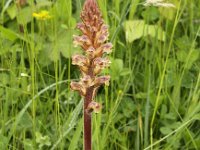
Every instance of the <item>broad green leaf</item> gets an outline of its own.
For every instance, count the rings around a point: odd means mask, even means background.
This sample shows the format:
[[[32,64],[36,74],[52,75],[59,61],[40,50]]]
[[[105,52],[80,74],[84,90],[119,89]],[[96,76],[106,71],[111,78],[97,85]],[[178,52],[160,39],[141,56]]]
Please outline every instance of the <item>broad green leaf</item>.
[[[176,53],[177,55],[177,59],[181,62],[185,62],[187,57],[187,53],[185,51],[181,50]]]
[[[110,65],[111,76],[113,80],[118,79],[122,70],[123,70],[123,61],[120,59],[111,59],[111,67]]]
[[[111,57],[111,62],[110,69],[109,69],[112,80],[116,80],[119,79],[120,76],[126,76],[130,74],[131,74],[131,70],[127,68],[124,68],[123,60],[121,59],[112,59]],[[102,71],[102,73],[106,73],[109,71],[106,69]]]
[[[31,139],[25,139],[23,142],[24,146],[24,150],[34,150],[34,148],[33,143]]]
[[[136,106],[133,101],[133,100],[128,98],[124,98],[123,101],[124,101],[123,106],[123,107],[122,111],[124,116],[128,118],[132,116],[133,112],[136,110]]]
[[[73,31],[74,30],[68,30],[62,33],[60,33],[60,35],[58,39],[58,49],[65,58],[67,58],[71,57],[72,53],[76,52],[75,51],[75,49],[72,41]]]
[[[181,86],[186,88],[190,89],[195,82],[196,81],[196,77],[193,73],[189,72],[186,72],[183,77],[181,84]]]
[[[133,96],[138,99],[143,99],[147,98],[147,93],[141,92],[137,93]]]
[[[144,30],[145,24],[144,20],[135,20],[133,21],[126,21],[124,25],[125,29],[126,40],[131,43],[132,42],[137,39],[141,38],[144,34]]]
[[[171,70],[167,71],[164,82],[164,85],[167,87],[171,87],[177,82],[175,82],[177,79],[177,73],[175,71]]]
[[[167,8],[161,7],[160,6],[159,11],[161,15],[162,16],[169,20],[173,20],[175,16],[176,12],[177,11],[173,8]]]
[[[187,50],[191,49],[192,43],[193,43],[192,38],[191,40],[188,36],[184,35],[185,36],[182,36],[176,39],[175,42],[176,46],[181,50],[189,51]],[[195,42],[194,47],[196,44]]]
[[[131,74],[131,70],[127,68],[125,68],[121,71],[120,76],[125,76]]]
[[[3,37],[11,41],[15,41],[18,37],[18,34],[9,29],[6,28],[0,25],[0,32]]]
[[[172,129],[176,129],[181,126],[182,122],[178,121],[177,122],[171,123],[170,123],[169,127]],[[171,113],[171,115],[175,116],[176,115]],[[173,117],[174,119],[176,118],[174,117]]]
[[[159,18],[159,12],[157,8],[155,7],[147,7],[145,11],[142,12],[142,15],[145,20],[149,22],[150,21],[154,21]]]
[[[32,123],[31,116],[30,117],[28,113],[25,113],[22,117],[19,123],[19,126],[17,126],[17,130],[20,131],[27,129],[32,127]]]
[[[177,59],[181,62],[185,63],[186,66],[184,66],[188,69],[190,69],[192,65],[199,57],[199,52],[200,54],[199,50],[192,50],[187,52],[183,50],[179,50],[176,54],[177,55]]]
[[[152,92],[150,95],[150,103],[155,107],[156,104],[158,107],[164,102],[162,101],[166,99],[166,95],[160,95],[160,97],[157,104],[156,103],[156,95]]]
[[[10,76],[8,74],[4,73],[0,73],[0,77],[1,81],[0,79],[0,84],[5,85],[9,83],[10,81]]]
[[[165,135],[170,134],[173,130],[171,128],[167,127],[161,127],[160,129],[161,133]]]
[[[176,11],[179,6],[180,1],[178,0],[172,0],[168,2],[173,3],[171,4],[175,5],[176,8],[164,7],[159,7],[159,11],[161,15],[167,19],[172,20],[173,20],[176,14]]]
[[[195,61],[197,61],[199,58],[200,50],[199,52],[200,48],[199,50],[192,50],[189,54],[187,58],[186,67],[188,69],[190,69]]]
[[[8,149],[6,148],[7,146],[9,141],[7,137],[2,135],[1,133],[1,129],[0,131],[0,140],[1,138],[0,143],[0,149],[3,150]]]
[[[168,61],[167,69],[168,71],[172,71],[175,72],[176,70],[177,65],[178,61],[177,60],[173,58],[169,58]]]
[[[40,50],[38,56],[39,60],[38,58],[38,61],[42,68],[43,67],[44,67],[48,65],[52,62],[52,60],[56,59],[54,58],[55,59],[52,58],[51,59],[52,51],[51,44],[47,43],[42,47],[45,49]],[[53,57],[54,57],[56,56],[52,56]],[[50,57],[47,57],[48,56]]]
[[[50,49],[49,50],[51,51],[49,56],[52,61],[58,60],[60,58],[60,54],[66,58],[70,58],[72,55],[73,54],[79,52],[79,48],[75,48],[73,44],[72,38],[75,31],[73,30],[65,30],[63,29],[59,31],[58,36],[57,38],[52,39],[53,41],[48,45],[50,45]]]
[[[161,120],[165,119],[165,115],[167,112],[167,106],[164,104],[161,105],[160,119],[163,119]]]
[[[124,25],[126,37],[127,42],[131,43],[132,42],[137,39],[142,38],[140,37],[150,36],[154,38],[157,38],[158,40],[165,41],[165,33],[162,29],[162,28],[157,25],[151,25],[145,24],[145,21],[143,20],[135,20],[133,21],[126,21]]]
[[[52,2],[47,0],[35,0],[37,1],[36,6],[37,9],[39,9],[43,7],[48,7],[52,5]],[[31,3],[30,2],[30,4],[31,4]]]
[[[51,51],[49,57],[51,61],[55,61],[59,60],[60,56],[60,53],[58,49],[56,48],[58,47],[51,49]]]
[[[200,121],[200,113],[199,113],[195,114],[195,116],[193,118],[193,119],[198,120]]]
[[[156,25],[147,25],[147,30],[145,30],[145,35],[149,35],[155,38],[156,38],[161,41],[165,41],[165,37],[166,35],[164,31],[163,32],[162,28]]]
[[[0,97],[4,98],[3,97],[4,95],[4,89],[2,88],[0,88]],[[1,82],[0,85],[1,87]]]
[[[8,14],[11,19],[14,19],[16,17],[17,13],[17,8],[16,4],[14,4],[8,8],[7,11]]]
[[[18,14],[17,17],[17,22],[20,24],[26,24],[30,22],[31,22],[32,18],[32,8],[30,7],[26,7],[22,9],[21,9]]]
[[[46,135],[47,136],[43,136],[40,132],[36,132],[36,141],[39,145],[39,147],[41,150],[43,146],[50,146],[51,145],[50,138]]]
[[[174,120],[176,119],[176,114],[172,113],[168,113],[166,114],[165,115],[165,119]]]
[[[1,32],[0,36],[2,36],[4,38],[9,40],[13,42],[14,41],[17,39],[18,39],[31,43],[29,41],[19,34],[15,32],[0,25],[0,34]]]

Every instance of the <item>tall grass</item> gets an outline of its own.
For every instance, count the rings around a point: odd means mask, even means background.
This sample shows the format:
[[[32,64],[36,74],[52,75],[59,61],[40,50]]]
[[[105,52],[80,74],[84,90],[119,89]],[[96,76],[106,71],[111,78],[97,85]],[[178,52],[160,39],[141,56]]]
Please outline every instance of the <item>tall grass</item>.
[[[117,0],[98,0],[104,18],[110,29],[110,38],[114,46],[113,53],[111,57],[112,63],[110,69],[104,72],[111,74],[111,83],[109,87],[101,88],[96,100],[104,105],[101,114],[94,114],[92,126],[93,132],[93,150],[112,150],[171,149],[200,149],[200,127],[199,123],[200,117],[200,44],[199,40],[200,32],[200,0],[176,0],[172,1],[177,8],[168,8],[146,7],[142,5],[144,1],[138,0],[129,0],[125,1]],[[74,28],[79,16],[83,2],[82,0],[37,1],[37,5],[31,0],[25,5],[18,8],[14,2],[2,0],[0,4],[0,108],[0,149],[23,149],[27,150],[36,149],[67,149],[74,150],[83,148],[82,125],[82,101],[80,96],[70,90],[69,85],[70,80],[79,79],[79,72],[71,64],[71,54],[80,52],[79,48],[74,48],[72,42],[72,35],[77,32]],[[32,12],[39,12],[44,9],[49,10],[52,19],[41,21],[32,17]],[[23,28],[23,32],[18,29]]]

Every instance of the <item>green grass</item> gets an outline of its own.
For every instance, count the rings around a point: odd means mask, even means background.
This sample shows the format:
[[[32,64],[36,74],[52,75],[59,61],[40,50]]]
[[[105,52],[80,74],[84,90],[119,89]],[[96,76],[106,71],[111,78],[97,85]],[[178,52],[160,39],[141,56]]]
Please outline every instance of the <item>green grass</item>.
[[[141,0],[98,0],[105,21],[110,27],[110,39],[114,46],[111,58],[112,62],[111,67],[104,72],[111,75],[111,82],[109,87],[101,88],[96,98],[97,101],[103,104],[102,112],[98,114],[93,114],[93,150],[152,150],[162,149],[166,150],[191,149],[200,150],[200,22],[200,0],[174,0],[175,8],[144,7]],[[83,1],[79,0],[38,1],[36,5],[32,0],[28,0],[28,4],[18,9],[13,1],[1,0],[0,5],[0,150],[14,149],[12,150],[51,149],[68,150],[82,149],[83,145],[82,129],[83,125],[82,110],[82,100],[78,93],[71,91],[69,85],[70,81],[79,79],[79,70],[70,63],[72,54],[80,52],[80,48],[74,48],[72,40],[73,34],[79,34],[75,27],[76,23],[80,21],[79,15]],[[32,13],[47,9],[53,18],[42,21],[32,18]]]

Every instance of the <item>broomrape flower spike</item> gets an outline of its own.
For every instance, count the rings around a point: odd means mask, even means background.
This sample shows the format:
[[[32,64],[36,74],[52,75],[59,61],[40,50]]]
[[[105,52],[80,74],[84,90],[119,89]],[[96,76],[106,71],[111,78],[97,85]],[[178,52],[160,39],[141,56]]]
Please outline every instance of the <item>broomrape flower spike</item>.
[[[91,150],[91,113],[93,112],[97,113],[101,111],[102,105],[94,101],[94,98],[98,90],[101,85],[109,85],[110,75],[101,76],[100,74],[102,70],[109,67],[111,62],[105,55],[112,53],[112,44],[108,42],[108,35],[109,37],[108,26],[104,22],[96,0],[86,0],[84,4],[83,9],[80,16],[82,21],[75,27],[81,31],[81,35],[73,35],[73,40],[74,46],[80,46],[83,51],[83,55],[77,54],[72,57],[72,64],[78,66],[81,72],[81,77],[79,82],[71,82],[71,89],[79,92],[82,97],[84,97],[84,137],[84,150]]]
[[[48,11],[44,10],[40,11],[42,12],[37,13],[33,13],[32,16],[39,20],[45,20],[50,19],[53,17],[51,16],[50,16]]]

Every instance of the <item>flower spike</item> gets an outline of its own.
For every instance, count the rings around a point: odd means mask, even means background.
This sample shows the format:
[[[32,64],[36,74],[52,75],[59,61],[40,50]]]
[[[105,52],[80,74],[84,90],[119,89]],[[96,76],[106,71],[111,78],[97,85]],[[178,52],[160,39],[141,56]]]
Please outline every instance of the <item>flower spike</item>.
[[[74,46],[79,46],[82,48],[84,55],[77,54],[72,57],[72,64],[78,66],[81,71],[81,77],[79,82],[71,82],[71,89],[79,92],[84,98],[84,150],[91,150],[91,112],[99,112],[102,106],[98,103],[93,101],[98,89],[102,85],[109,85],[110,75],[101,76],[100,74],[102,70],[110,66],[110,60],[104,55],[112,53],[112,44],[108,42],[108,38],[109,34],[108,29],[108,25],[105,24],[101,13],[96,0],[86,0],[84,4],[83,9],[80,15],[82,22],[78,23],[76,27],[80,31],[81,35],[76,35],[73,37],[74,41]]]

